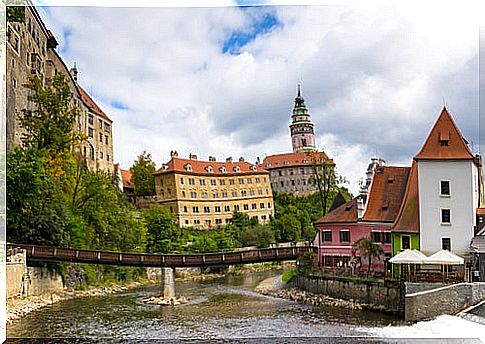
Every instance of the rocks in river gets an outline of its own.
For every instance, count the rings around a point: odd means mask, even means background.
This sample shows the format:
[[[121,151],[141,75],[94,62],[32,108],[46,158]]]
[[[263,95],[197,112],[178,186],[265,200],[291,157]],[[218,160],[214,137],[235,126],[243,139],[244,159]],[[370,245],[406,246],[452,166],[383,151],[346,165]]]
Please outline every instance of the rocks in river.
[[[179,298],[172,298],[168,300],[163,298],[163,296],[158,297],[154,296],[145,299],[141,301],[145,303],[153,305],[174,306],[180,305],[181,304],[185,304],[189,302],[189,299],[183,296]]]

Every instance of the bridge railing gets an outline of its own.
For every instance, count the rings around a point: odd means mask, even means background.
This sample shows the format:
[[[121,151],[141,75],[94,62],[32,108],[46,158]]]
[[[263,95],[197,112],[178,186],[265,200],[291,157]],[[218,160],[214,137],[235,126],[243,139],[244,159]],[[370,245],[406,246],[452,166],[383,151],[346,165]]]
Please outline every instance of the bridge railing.
[[[9,247],[17,247],[26,250],[28,258],[34,260],[57,261],[65,261],[81,263],[135,266],[158,267],[188,267],[218,265],[227,265],[253,263],[296,259],[301,254],[307,252],[315,251],[314,247],[308,246],[267,248],[254,250],[209,253],[177,254],[156,254],[101,251],[41,246],[8,244]]]

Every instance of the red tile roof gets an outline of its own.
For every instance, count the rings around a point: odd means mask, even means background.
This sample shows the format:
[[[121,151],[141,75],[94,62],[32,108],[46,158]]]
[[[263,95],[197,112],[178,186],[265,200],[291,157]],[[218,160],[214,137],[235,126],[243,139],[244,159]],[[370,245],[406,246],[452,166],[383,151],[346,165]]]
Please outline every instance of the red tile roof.
[[[471,151],[452,117],[444,107],[441,113],[429,134],[421,150],[414,158],[415,159],[467,159],[473,159],[474,157]]]
[[[410,167],[381,166],[376,169],[373,176],[371,187],[368,198],[365,212],[362,219],[363,221],[378,222],[394,222],[399,211],[404,194],[410,170]]]
[[[314,162],[321,163],[324,161],[333,164],[333,160],[328,157],[324,152],[294,152],[292,153],[287,153],[272,155],[268,156],[263,160],[262,167],[268,170],[276,168],[301,166],[310,165]]]
[[[89,95],[81,86],[77,85],[79,91],[81,96],[81,98],[85,105],[94,113],[108,121],[112,122],[110,118],[106,115],[96,103]]]
[[[253,174],[257,173],[262,174],[262,173],[267,174],[269,173],[260,166],[246,162],[224,162],[202,161],[191,159],[184,159],[176,157],[172,157],[172,159],[167,163],[167,167],[158,169],[154,174],[160,174],[174,171],[192,174],[215,175],[236,175]],[[187,171],[187,165],[191,165],[191,171]],[[212,168],[212,172],[210,172],[210,167]],[[222,172],[224,168],[226,172]]]
[[[132,182],[131,181],[132,175],[130,171],[128,170],[126,170],[120,169],[121,177],[123,185],[123,187],[132,188],[134,188],[134,186]]]
[[[357,198],[355,198],[339,206],[330,212],[327,213],[324,217],[319,220],[314,223],[319,224],[342,223],[350,223],[357,222],[358,218],[357,202]]]
[[[485,215],[485,208],[477,208],[476,211],[476,215]]]
[[[419,210],[418,178],[417,162],[413,161],[406,188],[402,204],[395,222],[391,231],[409,233],[419,233],[420,229]]]

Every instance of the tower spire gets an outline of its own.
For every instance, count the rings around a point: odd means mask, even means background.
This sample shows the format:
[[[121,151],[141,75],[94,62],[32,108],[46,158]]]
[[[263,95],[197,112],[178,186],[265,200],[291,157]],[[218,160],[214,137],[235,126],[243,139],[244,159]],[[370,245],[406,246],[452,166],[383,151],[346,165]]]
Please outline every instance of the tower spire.
[[[298,90],[297,97],[301,97],[301,81],[299,81],[298,84]]]
[[[297,96],[295,99],[292,115],[292,122],[290,126],[290,130],[292,139],[293,152],[308,151],[315,151],[315,147],[314,126],[310,119],[310,115],[308,109],[305,104],[304,99],[301,94],[301,82],[298,82],[297,89]]]

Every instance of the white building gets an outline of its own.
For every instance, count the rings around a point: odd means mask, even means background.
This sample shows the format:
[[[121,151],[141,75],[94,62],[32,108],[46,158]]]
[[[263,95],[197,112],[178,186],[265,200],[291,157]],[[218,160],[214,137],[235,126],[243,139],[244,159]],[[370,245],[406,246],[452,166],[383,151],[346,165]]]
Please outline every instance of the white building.
[[[466,255],[469,250],[470,243],[474,235],[474,229],[476,225],[476,210],[479,206],[480,201],[481,175],[481,163],[479,155],[474,156],[468,145],[448,111],[444,107],[441,113],[432,129],[421,150],[413,159],[417,162],[418,176],[419,210],[420,248],[424,254],[429,255],[434,253],[441,249],[447,249],[458,255]]]

